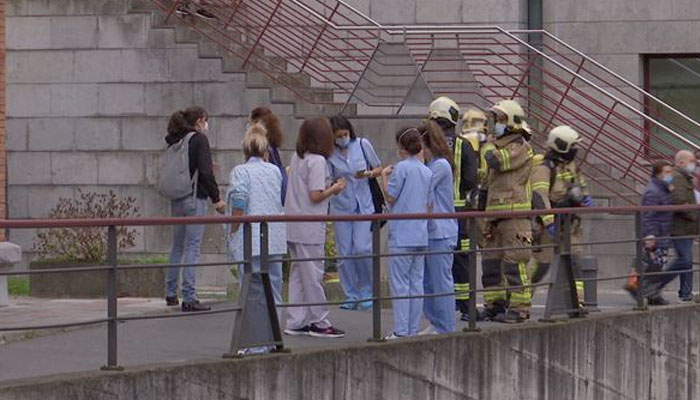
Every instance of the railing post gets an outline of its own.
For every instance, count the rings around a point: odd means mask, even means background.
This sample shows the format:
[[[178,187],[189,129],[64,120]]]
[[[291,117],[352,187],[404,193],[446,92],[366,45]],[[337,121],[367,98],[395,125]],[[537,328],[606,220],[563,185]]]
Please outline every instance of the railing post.
[[[272,21],[276,16],[278,10],[282,4],[282,0],[278,0],[275,6],[258,37],[248,53],[242,65],[242,68],[245,69],[251,57],[254,53],[258,45],[262,39],[270,25]]]
[[[117,269],[117,231],[115,226],[109,225],[107,233],[107,262],[110,267],[108,271],[107,318],[108,316],[107,329],[107,335],[108,356],[107,365],[100,368],[103,370],[109,370],[114,371],[123,370],[123,367],[118,366],[117,359],[117,295],[116,291]]]
[[[478,227],[478,223],[476,218],[470,218],[468,221],[468,233],[470,245],[469,250],[468,264],[469,286],[469,296],[468,305],[470,318],[468,328],[464,329],[466,331],[479,331],[476,325],[478,315],[477,306],[477,294],[476,290],[477,286],[477,247],[479,234]]]
[[[383,339],[381,333],[381,309],[382,305],[381,286],[381,221],[375,219],[372,223],[372,295],[373,299],[372,318],[372,337],[371,341],[382,341]]]
[[[638,283],[637,292],[637,303],[635,309],[638,310],[646,310],[647,308],[645,303],[644,292],[645,281],[644,276],[645,270],[643,261],[644,253],[644,239],[642,236],[642,214],[638,210],[635,214],[635,265],[637,273],[637,279]]]
[[[285,351],[283,343],[279,318],[277,312],[277,305],[275,301],[269,270],[270,270],[269,253],[269,223],[264,221],[260,223],[259,233],[260,241],[260,280],[267,304],[267,310],[273,338],[275,342],[275,351],[280,352]]]
[[[239,276],[239,280],[243,282],[240,289],[238,302],[240,309],[236,314],[234,318],[234,323],[231,340],[229,348],[229,352],[223,355],[224,358],[237,358],[241,357],[238,353],[240,346],[243,333],[243,326],[246,316],[246,305],[251,282],[251,277],[253,261],[252,250],[252,228],[250,222],[245,222],[242,227],[243,231],[243,259],[244,271],[243,276]]]

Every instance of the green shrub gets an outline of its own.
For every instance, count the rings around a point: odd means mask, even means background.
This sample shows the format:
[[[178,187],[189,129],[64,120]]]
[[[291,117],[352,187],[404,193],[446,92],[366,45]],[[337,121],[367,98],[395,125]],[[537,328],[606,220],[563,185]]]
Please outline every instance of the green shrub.
[[[82,227],[78,228],[51,228],[38,230],[33,249],[44,259],[51,259],[63,262],[91,262],[98,263],[104,261],[106,257],[107,239],[107,229],[103,227]],[[138,209],[135,198],[130,196],[123,198],[118,196],[111,190],[106,194],[78,191],[78,198],[60,198],[55,206],[50,210],[48,218],[53,219],[128,218],[138,216]],[[134,246],[137,233],[135,229],[124,227],[117,227],[118,241],[118,250],[124,250]]]

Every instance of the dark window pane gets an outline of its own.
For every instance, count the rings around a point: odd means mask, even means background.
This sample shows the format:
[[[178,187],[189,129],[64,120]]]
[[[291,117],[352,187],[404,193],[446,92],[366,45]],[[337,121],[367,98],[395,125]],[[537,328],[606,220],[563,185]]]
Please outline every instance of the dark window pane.
[[[663,58],[653,57],[649,58],[647,65],[648,88],[651,93],[674,108],[695,120],[700,120],[700,58],[696,56]],[[669,112],[663,107],[653,101],[650,105],[650,114],[665,125],[697,144],[700,134],[695,126],[674,114]],[[659,155],[668,155],[674,153],[674,149],[689,147],[667,131],[651,124],[651,130],[650,146],[653,152]]]

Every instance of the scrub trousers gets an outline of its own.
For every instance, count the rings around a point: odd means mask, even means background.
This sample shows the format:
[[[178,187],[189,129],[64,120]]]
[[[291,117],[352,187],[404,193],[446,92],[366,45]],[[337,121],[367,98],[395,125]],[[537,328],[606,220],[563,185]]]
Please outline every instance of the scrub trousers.
[[[390,286],[392,297],[403,296],[422,296],[424,292],[424,281],[425,255],[402,255],[390,257]],[[392,301],[394,320],[394,335],[401,337],[417,335],[420,329],[421,317],[423,309],[423,297],[413,299],[400,299]],[[389,253],[394,254],[421,252],[426,252],[426,247],[391,247]]]
[[[440,254],[430,255],[426,255],[424,275],[424,291],[425,295],[452,292],[455,284],[452,273],[453,254]],[[446,333],[453,332],[455,328],[454,296],[424,298],[423,309],[426,318],[438,333]],[[453,251],[454,247],[454,239],[438,239],[434,240],[429,240],[428,252],[449,251]]]
[[[313,261],[291,261],[289,281],[289,303],[323,303],[327,302],[322,282],[324,275],[324,261],[320,260]],[[323,329],[331,326],[328,316],[329,312],[327,306],[312,306],[308,307],[287,307],[286,329],[300,329],[306,326],[314,325]],[[305,244],[288,242],[288,248],[292,259],[321,258],[325,256],[325,249],[323,244]]]
[[[371,273],[372,263],[372,258],[340,259],[338,263],[340,282],[344,292],[346,300],[353,301],[372,297],[372,277]],[[371,221],[338,221],[334,223],[337,253],[339,257],[347,256],[368,255],[372,255],[371,242]]]

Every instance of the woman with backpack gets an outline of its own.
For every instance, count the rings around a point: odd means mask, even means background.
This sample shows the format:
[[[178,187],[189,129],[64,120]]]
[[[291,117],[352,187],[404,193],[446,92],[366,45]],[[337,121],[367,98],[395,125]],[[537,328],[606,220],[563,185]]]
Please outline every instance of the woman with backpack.
[[[364,138],[357,138],[352,125],[343,115],[330,118],[335,138],[335,148],[329,160],[332,181],[343,178],[347,184],[346,189],[330,199],[330,215],[366,215],[373,214],[375,210],[369,183],[369,179],[378,177],[381,173],[381,162],[369,141]],[[346,301],[355,301],[372,297],[371,257],[359,259],[340,259],[338,263],[340,282],[344,292]],[[338,221],[334,223],[337,253],[339,257],[362,255],[371,255],[371,221]],[[366,301],[361,303],[345,303],[339,307],[347,310],[365,310],[371,308],[372,302]]]
[[[171,215],[177,217],[205,215],[207,210],[207,198],[211,200],[218,213],[225,212],[226,203],[221,200],[218,186],[213,171],[213,164],[209,142],[205,133],[209,127],[207,114],[203,108],[194,106],[174,113],[170,118],[165,139],[169,147],[176,145],[186,145],[189,162],[189,170],[193,188],[187,196],[177,199],[171,199]],[[173,243],[169,260],[170,264],[184,264],[182,275],[182,311],[209,311],[209,306],[200,303],[197,297],[195,284],[196,268],[188,265],[199,263],[200,248],[205,228],[203,224],[174,225],[173,234]],[[169,307],[178,305],[177,293],[180,271],[180,267],[170,267],[167,272],[166,283],[166,302]],[[161,171],[161,175],[165,175],[169,171]],[[181,143],[184,139],[188,143]]]

